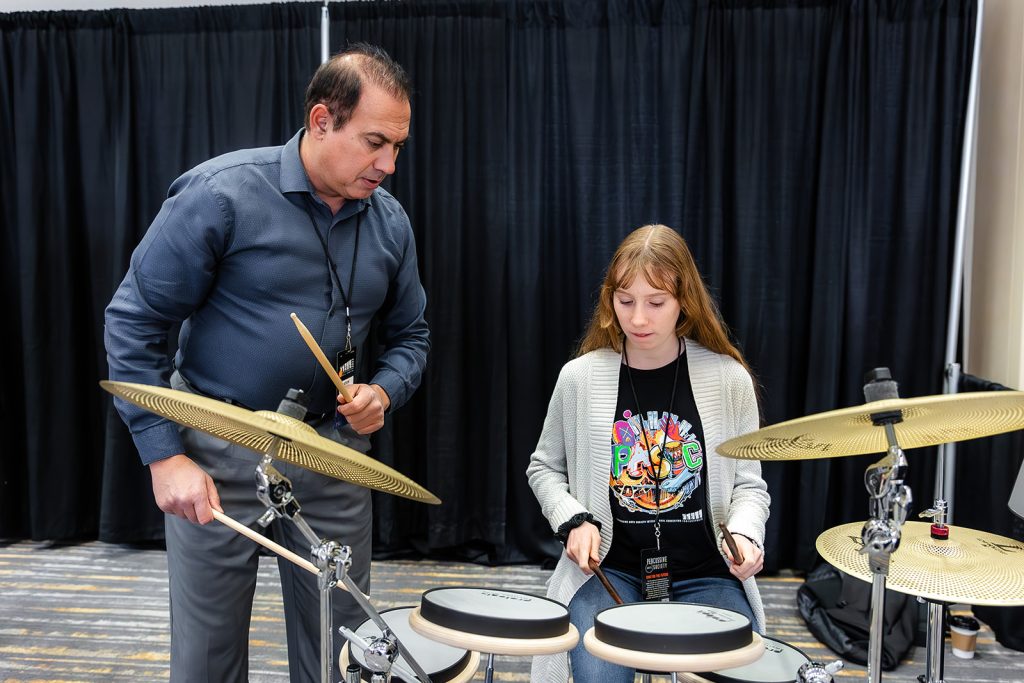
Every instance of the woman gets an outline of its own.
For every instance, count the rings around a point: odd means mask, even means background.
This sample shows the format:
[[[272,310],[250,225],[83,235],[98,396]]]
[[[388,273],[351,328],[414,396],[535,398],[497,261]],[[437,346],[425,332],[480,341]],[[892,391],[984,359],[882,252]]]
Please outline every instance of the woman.
[[[548,597],[567,605],[582,642],[569,654],[535,658],[532,681],[566,680],[570,662],[575,681],[633,681],[633,671],[595,658],[585,650],[581,637],[593,624],[595,612],[614,603],[588,567],[591,560],[598,562],[624,601],[660,599],[709,604],[745,613],[759,632],[764,630],[763,608],[753,577],[763,566],[763,541],[770,500],[758,462],[726,459],[715,452],[721,442],[759,428],[758,405],[748,365],[732,343],[683,238],[664,225],[648,225],[629,234],[612,257],[595,311],[576,358],[563,367],[551,398],[542,433],[527,471],[529,482],[553,530],[566,547],[548,583]],[[641,561],[668,562],[670,582],[642,582]],[[743,560],[736,563],[717,527],[723,522],[733,535]]]

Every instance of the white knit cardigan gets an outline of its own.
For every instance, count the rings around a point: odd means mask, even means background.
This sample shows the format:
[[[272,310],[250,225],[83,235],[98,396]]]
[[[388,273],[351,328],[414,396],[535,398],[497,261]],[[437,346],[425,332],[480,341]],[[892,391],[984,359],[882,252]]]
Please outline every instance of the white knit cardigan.
[[[551,397],[540,439],[527,469],[528,480],[553,531],[576,514],[589,512],[602,524],[599,557],[604,558],[611,546],[613,525],[608,488],[611,460],[610,437],[617,400],[621,355],[610,349],[599,349],[564,364]],[[744,535],[762,547],[770,500],[758,461],[735,460],[717,455],[717,448],[724,440],[759,429],[759,413],[751,378],[744,368],[730,357],[710,351],[693,340],[685,339],[690,379],[704,434],[707,463],[707,492],[714,530],[721,521],[733,532]],[[563,552],[547,584],[547,597],[567,605],[588,577]],[[534,657],[531,680],[545,683],[569,679],[568,654]],[[765,622],[762,602],[753,577],[742,582],[759,630],[763,632]]]

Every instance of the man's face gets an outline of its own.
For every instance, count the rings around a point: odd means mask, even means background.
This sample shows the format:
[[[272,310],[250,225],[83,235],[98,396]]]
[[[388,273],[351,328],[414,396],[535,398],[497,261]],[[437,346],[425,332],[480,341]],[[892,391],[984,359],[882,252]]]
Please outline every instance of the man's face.
[[[364,82],[361,97],[349,121],[338,130],[334,130],[330,115],[325,108],[314,110],[312,135],[317,138],[307,171],[319,195],[330,205],[340,206],[343,201],[368,198],[385,177],[394,173],[398,154],[408,136],[411,116],[410,104],[407,100],[394,98],[378,87]]]

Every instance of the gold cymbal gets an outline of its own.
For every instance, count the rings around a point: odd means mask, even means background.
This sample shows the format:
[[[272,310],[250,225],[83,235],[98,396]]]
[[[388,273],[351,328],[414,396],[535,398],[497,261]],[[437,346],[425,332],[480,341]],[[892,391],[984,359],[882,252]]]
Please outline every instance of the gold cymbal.
[[[871,415],[898,410],[902,412],[903,421],[894,425],[899,445],[904,449],[922,447],[988,436],[1024,428],[1024,391],[991,391],[900,399],[888,399],[799,418],[769,426],[724,442],[717,448],[720,454],[737,459],[786,460],[827,458],[886,452],[888,445],[884,428],[873,424]]]
[[[357,451],[320,436],[312,427],[301,421],[273,411],[251,411],[206,397],[168,388],[122,382],[100,381],[105,390],[142,408],[178,423],[263,454],[269,450],[275,438],[281,441],[275,457],[303,468],[369,488],[422,502],[440,504],[440,499],[397,471]]]
[[[900,547],[892,554],[886,587],[896,591],[940,602],[1001,606],[1024,605],[1024,543],[992,534],[963,527],[949,526],[949,538],[945,540],[931,539],[929,522],[906,522],[902,528]],[[868,555],[860,553],[862,522],[840,525],[825,531],[817,538],[816,547],[821,556],[831,565],[856,578],[871,582],[873,577],[868,564]]]

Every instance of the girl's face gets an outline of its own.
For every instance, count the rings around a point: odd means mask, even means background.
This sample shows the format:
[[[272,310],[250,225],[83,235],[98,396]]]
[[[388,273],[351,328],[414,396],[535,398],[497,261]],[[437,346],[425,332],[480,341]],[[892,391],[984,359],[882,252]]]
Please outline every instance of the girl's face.
[[[678,351],[676,329],[681,309],[677,300],[671,293],[654,287],[644,278],[639,276],[627,287],[621,287],[612,294],[614,310],[619,324],[624,333],[628,351],[639,351],[648,357],[659,358],[664,353],[667,360],[674,358]]]

